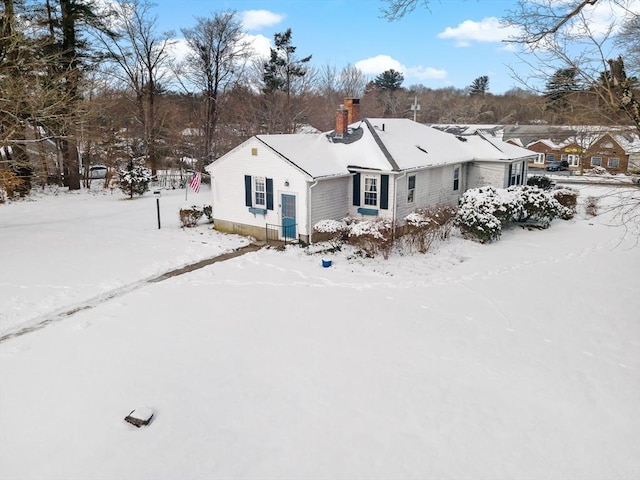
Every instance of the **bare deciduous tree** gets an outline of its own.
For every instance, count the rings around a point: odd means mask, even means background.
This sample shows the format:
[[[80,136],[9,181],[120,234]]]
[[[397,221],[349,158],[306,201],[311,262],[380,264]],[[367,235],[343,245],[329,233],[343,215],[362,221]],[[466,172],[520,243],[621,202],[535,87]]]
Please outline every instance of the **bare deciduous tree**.
[[[170,48],[172,44],[172,32],[157,33],[157,16],[152,14],[153,3],[147,0],[139,0],[127,1],[119,0],[110,12],[116,35],[99,35],[98,39],[105,50],[108,58],[118,67],[114,72],[119,80],[130,88],[134,95],[133,101],[137,110],[136,120],[142,128],[145,155],[148,159],[153,175],[155,175],[159,162],[159,151],[158,142],[164,119],[159,110],[158,98],[162,90],[162,80],[167,77],[170,58]]]
[[[204,158],[200,161],[202,169],[202,160],[206,163],[213,161],[219,152],[216,152],[214,138],[216,131],[223,94],[235,85],[242,76],[251,53],[251,46],[243,37],[240,20],[234,11],[215,13],[214,18],[198,18],[195,28],[181,30],[191,50],[187,57],[182,70],[188,83],[192,83],[204,97],[204,119],[203,123],[204,143]]]

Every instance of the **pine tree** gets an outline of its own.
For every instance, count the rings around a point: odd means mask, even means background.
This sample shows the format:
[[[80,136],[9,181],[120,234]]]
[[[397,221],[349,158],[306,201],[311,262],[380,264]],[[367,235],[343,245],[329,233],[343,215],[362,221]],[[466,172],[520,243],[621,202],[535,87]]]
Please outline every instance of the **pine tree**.
[[[572,92],[580,91],[580,86],[577,80],[578,69],[572,67],[570,68],[560,68],[555,72],[546,84],[545,96],[547,100],[547,108],[551,110],[561,110],[566,109],[569,105],[569,98]]]
[[[473,80],[472,84],[466,88],[470,96],[484,96],[488,93],[489,87],[489,76],[480,76]]]
[[[125,167],[118,169],[119,181],[119,188],[132,199],[134,195],[142,195],[149,190],[149,186],[151,182],[152,178],[151,170],[145,167],[143,161],[132,158]]]
[[[404,77],[402,73],[398,72],[393,69],[390,69],[383,72],[377,76],[374,80],[374,84],[379,88],[383,90],[394,91],[399,89],[404,81]]]
[[[292,130],[291,94],[293,93],[295,81],[305,76],[307,72],[306,64],[311,60],[312,55],[299,59],[295,56],[296,47],[292,45],[292,32],[290,28],[283,33],[275,33],[274,40],[275,47],[270,50],[270,59],[263,64],[263,92],[268,96],[282,91],[285,95],[286,99],[285,112],[285,124],[288,131]]]

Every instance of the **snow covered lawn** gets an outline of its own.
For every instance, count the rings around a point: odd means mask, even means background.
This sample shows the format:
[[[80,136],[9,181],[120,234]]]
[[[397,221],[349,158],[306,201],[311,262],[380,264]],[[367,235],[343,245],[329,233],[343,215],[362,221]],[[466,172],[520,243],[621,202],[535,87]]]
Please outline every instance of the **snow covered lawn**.
[[[350,248],[330,256],[333,266],[322,268],[323,255],[292,246],[282,252],[268,248],[151,285],[140,282],[163,271],[240,246],[246,239],[218,234],[204,224],[187,232],[178,227],[177,210],[184,201],[183,192],[162,192],[163,228],[157,231],[154,198],[125,201],[118,195],[64,194],[0,207],[0,326],[5,333],[48,317],[53,312],[89,301],[92,306],[36,331],[0,342],[0,479],[173,479],[180,478],[313,479],[639,479],[640,475],[640,248],[635,238],[613,223],[610,215],[555,222],[545,231],[507,230],[498,242],[484,246],[455,237],[427,255],[394,255],[388,260],[358,258]],[[153,408],[153,423],[139,429],[122,420],[136,408]],[[187,203],[208,204],[207,190],[190,199]],[[581,187],[583,198],[605,187]],[[123,287],[122,292],[106,301],[99,296]]]

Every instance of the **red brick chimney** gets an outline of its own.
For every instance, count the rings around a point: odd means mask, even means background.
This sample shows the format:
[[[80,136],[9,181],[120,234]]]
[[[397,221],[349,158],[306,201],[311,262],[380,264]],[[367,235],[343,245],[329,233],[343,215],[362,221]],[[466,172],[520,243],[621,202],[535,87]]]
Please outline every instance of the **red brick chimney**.
[[[361,119],[360,110],[360,99],[356,98],[345,98],[343,101],[344,106],[348,111],[348,124],[351,124],[360,120]]]
[[[347,131],[348,123],[349,112],[344,105],[340,105],[340,106],[336,113],[335,132],[335,136],[341,137],[345,135]]]

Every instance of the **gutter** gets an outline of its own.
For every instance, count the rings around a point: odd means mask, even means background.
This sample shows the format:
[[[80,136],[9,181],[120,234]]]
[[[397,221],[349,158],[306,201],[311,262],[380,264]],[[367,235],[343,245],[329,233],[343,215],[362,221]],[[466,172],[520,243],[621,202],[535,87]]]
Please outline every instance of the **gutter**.
[[[317,179],[309,186],[308,191],[308,198],[307,202],[308,208],[308,226],[309,244],[313,243],[312,242],[313,229],[312,220],[312,198],[311,191],[318,183]]]
[[[403,172],[401,175],[397,176],[394,180],[394,200],[392,214],[392,226],[393,224],[392,240],[395,244],[396,236],[396,228],[397,192],[398,191],[397,184],[399,179],[406,177],[407,172]]]

